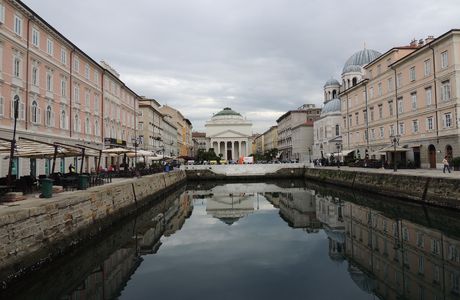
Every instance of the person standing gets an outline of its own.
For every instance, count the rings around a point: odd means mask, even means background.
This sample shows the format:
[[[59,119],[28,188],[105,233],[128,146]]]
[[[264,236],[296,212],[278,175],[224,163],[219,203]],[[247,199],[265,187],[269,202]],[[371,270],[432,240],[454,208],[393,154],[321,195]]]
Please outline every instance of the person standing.
[[[442,162],[443,164],[443,173],[445,173],[446,169],[447,169],[449,173],[451,173],[448,160],[447,157],[448,156],[445,156]]]

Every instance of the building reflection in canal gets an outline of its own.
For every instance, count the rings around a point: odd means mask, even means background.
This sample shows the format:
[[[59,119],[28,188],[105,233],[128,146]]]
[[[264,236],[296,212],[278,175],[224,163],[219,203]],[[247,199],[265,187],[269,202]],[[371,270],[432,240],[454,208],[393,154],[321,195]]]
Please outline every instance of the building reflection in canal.
[[[271,184],[245,184],[219,185],[204,189],[195,186],[193,190],[180,191],[159,201],[141,214],[121,233],[110,241],[115,248],[87,273],[86,278],[75,283],[70,292],[65,292],[61,299],[113,299],[119,296],[147,255],[155,255],[160,249],[163,237],[171,237],[180,231],[192,214],[194,203],[204,207],[205,214],[210,218],[216,219],[231,227],[263,209],[263,205],[270,205],[271,210],[278,209],[280,217],[294,230],[302,229],[305,234],[327,238],[328,256],[331,261],[346,268],[349,277],[360,290],[381,299],[459,299],[460,283],[460,221],[456,212],[449,217],[444,210],[392,202],[387,203],[379,209],[374,209],[370,198],[365,198],[366,206],[358,199],[338,193],[329,193],[327,189],[315,190],[304,186],[284,188]],[[116,241],[123,244],[118,246]]]

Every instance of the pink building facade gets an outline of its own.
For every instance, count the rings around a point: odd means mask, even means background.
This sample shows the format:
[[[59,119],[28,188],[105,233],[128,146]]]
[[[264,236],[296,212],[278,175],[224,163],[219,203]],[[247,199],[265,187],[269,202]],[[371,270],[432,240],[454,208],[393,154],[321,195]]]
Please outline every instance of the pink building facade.
[[[13,131],[14,115],[13,97],[20,97],[17,124],[17,136],[24,137],[50,143],[59,142],[70,145],[83,144],[98,150],[116,145],[126,147],[133,147],[133,139],[136,135],[136,114],[139,96],[125,85],[119,78],[118,73],[105,63],[96,62],[29,8],[19,1],[2,1],[0,5],[0,138],[11,139]],[[46,159],[20,159],[15,161],[13,173],[18,176],[50,173],[50,161]],[[79,168],[80,161],[77,157],[57,160],[56,172],[66,172],[70,163]],[[83,171],[89,171],[96,166],[96,157],[88,157],[83,166]],[[1,177],[8,173],[8,160],[2,160],[0,167]],[[110,163],[110,159],[104,162]]]

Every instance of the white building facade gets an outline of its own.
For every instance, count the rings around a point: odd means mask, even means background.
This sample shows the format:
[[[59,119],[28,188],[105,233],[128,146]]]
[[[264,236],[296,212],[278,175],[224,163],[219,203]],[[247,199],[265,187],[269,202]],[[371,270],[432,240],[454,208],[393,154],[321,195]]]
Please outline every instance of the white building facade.
[[[221,111],[217,113],[205,124],[206,130],[206,137],[209,143],[209,148],[213,148],[216,154],[227,160],[237,160],[242,156],[247,156],[250,154],[252,127],[252,123],[244,118],[240,113],[234,111],[230,108],[226,107]]]

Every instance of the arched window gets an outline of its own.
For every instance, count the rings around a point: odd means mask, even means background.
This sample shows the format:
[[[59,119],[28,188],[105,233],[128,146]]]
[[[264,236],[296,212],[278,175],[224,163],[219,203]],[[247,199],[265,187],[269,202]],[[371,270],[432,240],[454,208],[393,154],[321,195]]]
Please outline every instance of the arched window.
[[[337,95],[337,91],[334,89],[332,93],[332,99],[335,99]]]
[[[357,78],[355,77],[354,76],[352,80],[352,84],[354,87],[357,83]]]
[[[351,85],[350,84],[350,79],[347,79],[347,87],[348,89]]]
[[[66,114],[65,110],[62,110],[61,112],[60,121],[61,129],[66,129],[67,127],[66,120],[67,122],[66,118]]]
[[[340,127],[337,123],[335,126],[335,135],[338,136],[340,135]]]
[[[74,131],[76,132],[80,132],[80,122],[78,114],[75,114],[74,119]]]
[[[110,136],[111,138],[115,138],[115,130],[113,124],[111,127]]]
[[[52,121],[53,117],[52,109],[50,105],[48,105],[46,109],[46,118],[45,123],[46,121],[46,126],[48,126],[48,127],[52,125]]]
[[[85,132],[86,134],[90,134],[90,121],[89,117],[86,117],[85,124]]]
[[[32,123],[38,123],[39,121],[39,111],[38,104],[35,100],[32,102],[31,113],[31,117]]]
[[[99,136],[99,123],[97,119],[96,118],[94,125],[94,134],[95,136]]]

